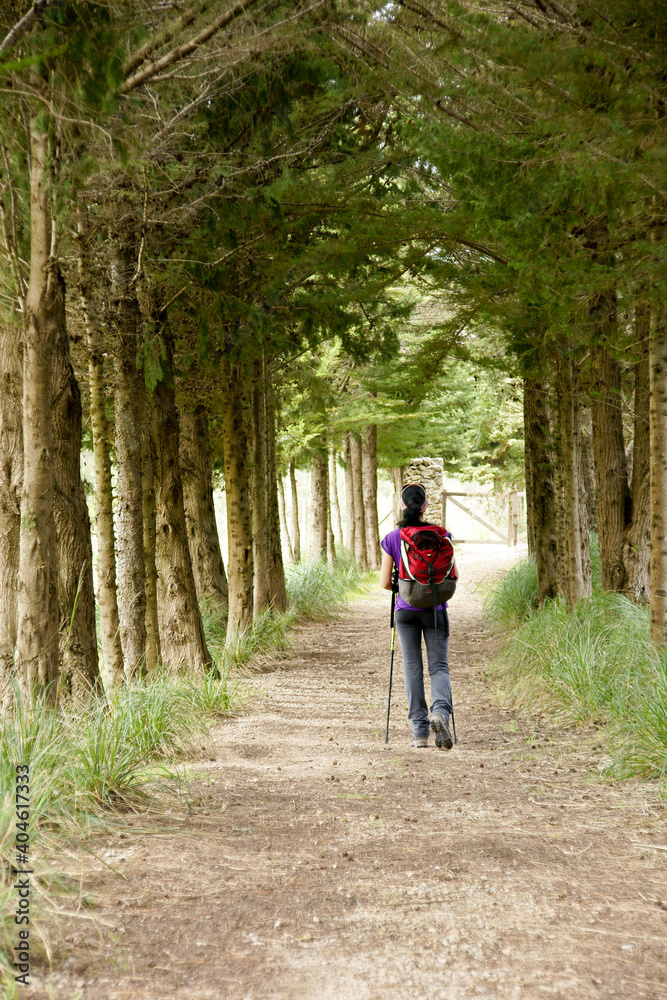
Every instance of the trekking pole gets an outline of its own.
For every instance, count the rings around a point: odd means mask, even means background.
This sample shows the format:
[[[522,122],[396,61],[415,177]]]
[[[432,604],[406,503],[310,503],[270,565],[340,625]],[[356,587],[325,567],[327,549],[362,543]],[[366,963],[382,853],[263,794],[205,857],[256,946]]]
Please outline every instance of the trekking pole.
[[[392,593],[390,619],[391,635],[390,667],[389,676],[389,684],[386,725],[385,744],[388,744],[389,730],[389,723],[391,696],[395,642],[395,607],[396,595],[398,588],[398,574],[395,568],[392,577]]]
[[[451,713],[452,725],[454,744],[457,744],[457,740],[455,722],[453,704],[452,700],[452,708]],[[451,697],[451,691],[450,693],[450,699]]]

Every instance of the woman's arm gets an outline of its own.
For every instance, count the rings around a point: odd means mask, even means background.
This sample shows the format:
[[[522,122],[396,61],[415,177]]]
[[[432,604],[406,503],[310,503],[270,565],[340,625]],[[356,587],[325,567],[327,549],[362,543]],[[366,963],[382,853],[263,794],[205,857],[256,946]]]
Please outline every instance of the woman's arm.
[[[383,558],[380,571],[380,584],[383,589],[388,590],[392,590],[392,584],[391,580],[394,563],[392,556],[387,553],[383,553]]]

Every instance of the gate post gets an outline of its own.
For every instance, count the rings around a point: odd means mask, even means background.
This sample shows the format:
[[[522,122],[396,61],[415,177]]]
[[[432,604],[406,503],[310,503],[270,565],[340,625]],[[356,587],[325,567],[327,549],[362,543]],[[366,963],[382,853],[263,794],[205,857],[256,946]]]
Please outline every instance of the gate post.
[[[512,547],[512,530],[513,526],[512,519],[512,493],[510,492],[508,500],[508,511],[507,534],[507,543],[508,547]]]
[[[508,546],[512,545],[517,546],[518,542],[518,530],[519,512],[520,504],[518,491],[514,490],[510,492],[509,503],[509,523]]]

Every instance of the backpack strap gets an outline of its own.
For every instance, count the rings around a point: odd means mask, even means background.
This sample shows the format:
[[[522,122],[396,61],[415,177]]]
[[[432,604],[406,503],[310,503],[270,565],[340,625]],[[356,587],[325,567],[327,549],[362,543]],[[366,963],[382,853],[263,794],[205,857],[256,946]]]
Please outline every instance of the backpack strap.
[[[405,569],[408,578],[415,580],[414,576],[410,570],[408,556],[408,550],[409,544],[406,539],[401,538],[400,542],[401,562]]]

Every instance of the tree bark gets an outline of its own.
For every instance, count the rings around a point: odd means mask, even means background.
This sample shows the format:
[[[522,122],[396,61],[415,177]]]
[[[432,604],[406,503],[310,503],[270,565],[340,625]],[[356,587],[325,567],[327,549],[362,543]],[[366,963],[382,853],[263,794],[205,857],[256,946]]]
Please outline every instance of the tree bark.
[[[586,457],[580,434],[579,443],[579,472],[578,477],[581,553],[582,575],[585,596],[589,596],[592,592],[592,570],[590,544],[591,520],[591,513],[588,503]],[[584,408],[579,395],[579,405],[577,410],[579,430],[584,422]],[[590,464],[587,472],[590,477]]]
[[[359,436],[351,433],[349,437],[350,447],[350,456],[352,475],[352,488],[354,519],[354,536],[355,540],[354,553],[358,568],[362,572],[368,572],[368,563],[362,478],[362,471],[361,442]]]
[[[210,443],[207,410],[198,405],[193,411],[183,409],[180,414],[180,463],[188,541],[198,600],[208,599],[219,609],[226,609],[228,605],[228,585],[221,550],[214,505]]]
[[[530,521],[533,529],[532,548],[537,570],[539,606],[547,599],[554,598],[558,592],[558,562],[556,504],[556,490],[553,459],[551,451],[549,416],[547,404],[547,390],[542,380],[526,376],[524,380],[524,415],[526,464],[530,471],[527,475],[527,502],[530,496]]]
[[[555,417],[554,422],[552,439],[554,444],[555,485],[555,509],[557,544],[558,588],[558,595],[562,597],[566,596],[566,568],[567,564],[565,528],[565,506],[562,456],[563,452],[560,431],[559,417]],[[558,394],[556,391],[556,403],[554,408],[555,412],[559,413],[559,405]]]
[[[20,329],[9,321],[0,322],[0,710],[12,703],[10,679],[14,674],[14,654],[17,630],[20,509],[23,468],[23,436],[21,416],[22,379],[21,370]]]
[[[292,457],[289,464],[289,473],[291,489],[292,505],[292,523],[293,529],[292,540],[294,560],[297,564],[301,558],[299,515],[298,498],[296,476],[295,465],[295,461]]]
[[[403,478],[406,470],[406,466],[392,467],[390,471],[394,492],[392,499],[393,513],[393,519],[392,530],[397,525],[401,517],[402,510],[401,505],[401,494],[403,486]]]
[[[226,497],[227,503],[229,611],[228,615],[227,642],[231,643],[237,634],[251,623],[253,607],[253,570],[251,514],[249,500],[250,494],[249,445],[244,410],[243,385],[238,368],[223,355],[221,365],[223,384],[220,404],[221,408]]]
[[[310,553],[312,558],[327,557],[327,534],[328,520],[327,516],[328,500],[328,476],[327,461],[323,453],[317,452],[312,456],[311,463],[311,544]]]
[[[535,558],[537,541],[534,511],[535,505],[535,488],[533,464],[532,445],[530,438],[531,429],[529,425],[530,418],[528,394],[531,388],[526,386],[528,380],[524,378],[523,408],[524,422],[524,470],[528,553]]]
[[[294,551],[292,545],[287,519],[284,486],[282,477],[278,475],[277,484],[278,488],[279,506],[280,519],[282,531],[287,542],[288,558],[291,564],[295,564]]]
[[[362,488],[364,515],[367,558],[368,569],[379,570],[382,559],[382,551],[380,545],[377,503],[377,425],[367,425],[363,430],[361,444],[362,472]]]
[[[593,449],[595,473],[596,516],[599,539],[602,588],[608,591],[624,591],[626,584],[626,573],[623,558],[624,538],[629,502],[625,448],[623,436],[620,365],[603,344],[594,344],[591,348],[591,385],[590,390],[593,436]]]
[[[345,482],[346,494],[346,525],[345,540],[346,546],[352,555],[356,553],[355,538],[354,497],[354,486],[352,468],[351,445],[351,433],[345,433],[344,442]]]
[[[667,324],[652,308],[649,345],[650,397],[650,616],[652,641],[661,647],[667,645]]]
[[[142,499],[146,608],[146,643],[145,668],[148,675],[155,670],[162,661],[159,627],[156,550],[157,544],[155,473],[157,458],[157,450],[154,437],[153,407],[143,380],[141,380],[142,448]]]
[[[593,450],[592,439],[593,435],[592,426],[592,419],[590,408],[582,400],[580,408],[580,439],[582,474],[582,481],[585,493],[585,503],[589,533],[596,529],[597,522],[596,517],[596,495]]]
[[[253,585],[253,609],[255,615],[269,607],[268,550],[267,499],[267,427],[264,369],[263,360],[255,363],[253,383],[251,394],[252,404],[252,429],[253,451],[252,480],[252,517],[253,563],[254,578]]]
[[[132,678],[143,672],[146,650],[146,610],[141,448],[140,380],[143,376],[137,371],[137,346],[140,329],[139,309],[134,288],[130,284],[133,262],[126,244],[118,239],[111,239],[111,309],[117,332],[115,341],[115,424],[116,488],[116,550],[117,596],[121,639],[126,677]]]
[[[79,211],[78,222],[79,250],[79,293],[84,316],[88,353],[90,415],[94,462],[94,484],[95,526],[97,542],[96,572],[104,685],[106,690],[111,690],[123,681],[124,675],[116,587],[115,542],[109,432],[106,410],[106,398],[104,374],[104,355],[99,317],[94,299],[88,254],[88,230],[86,215]]]
[[[641,358],[635,366],[634,377],[634,420],[630,520],[626,527],[623,556],[626,572],[625,595],[639,603],[647,602],[649,595],[650,492],[649,387],[649,342],[650,310],[647,306],[637,306],[636,333],[641,346]]]
[[[329,449],[329,478],[330,500],[330,508],[332,516],[332,529],[339,542],[343,543],[343,533],[341,513],[337,484],[337,473],[336,452],[334,444],[330,442]]]
[[[267,473],[266,477],[267,491],[268,560],[269,590],[269,604],[274,611],[286,611],[288,604],[288,600],[280,534],[280,526],[278,500],[278,476],[276,452],[276,410],[273,394],[267,378],[265,379],[267,431]]]
[[[15,669],[22,695],[28,702],[36,692],[45,692],[48,700],[55,700],[59,665],[58,649],[57,544],[53,508],[54,497],[53,428],[51,415],[52,367],[57,327],[54,311],[58,289],[50,266],[50,222],[47,204],[47,134],[35,115],[30,123],[30,272],[26,303],[22,365],[23,474],[19,542],[19,580]]]
[[[65,308],[65,285],[58,267],[53,267],[54,301],[53,305],[57,328],[52,367],[52,399],[54,483],[54,516],[56,528],[58,560],[58,599],[60,623],[59,643],[61,664],[59,682],[59,691],[81,699],[99,688],[100,681],[96,629],[92,561],[92,544],[88,509],[80,472],[82,421],[81,394],[70,360]]]
[[[580,499],[580,464],[578,376],[569,353],[559,357],[557,391],[558,395],[563,477],[564,509],[565,568],[566,572],[565,590],[568,609],[572,609],[580,599],[590,596],[590,587],[585,584],[582,551],[582,541]]]
[[[173,372],[173,341],[168,327],[163,331],[164,354],[162,379],[157,383],[154,394],[154,434],[156,446],[156,561],[158,576],[158,611],[160,630],[160,644],[163,662],[168,668],[196,670],[210,667],[212,660],[206,644],[189,552],[179,459],[179,419],[175,399]]]
[[[337,557],[335,539],[333,529],[331,509],[331,493],[329,487],[329,471],[327,468],[327,561],[329,566],[333,566],[337,561]]]

